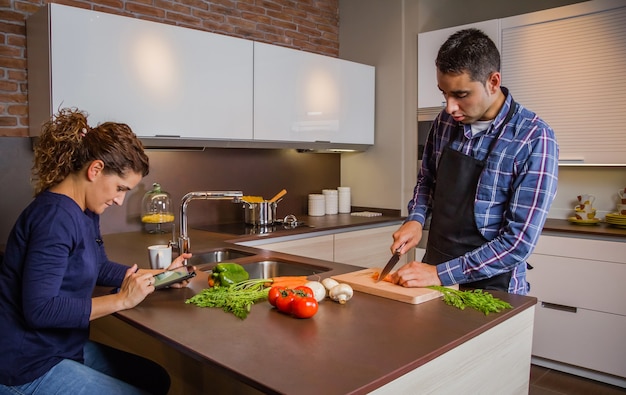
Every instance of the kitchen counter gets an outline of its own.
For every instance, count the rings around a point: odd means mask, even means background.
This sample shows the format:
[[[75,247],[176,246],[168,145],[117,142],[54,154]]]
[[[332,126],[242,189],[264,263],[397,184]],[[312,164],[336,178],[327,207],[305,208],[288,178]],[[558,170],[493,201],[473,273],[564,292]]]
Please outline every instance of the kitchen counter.
[[[400,226],[404,220],[404,217],[389,215],[385,215],[377,217],[357,217],[346,214],[314,217],[303,216],[297,218],[309,226],[286,231],[275,232],[270,235],[253,235],[237,236],[235,239],[227,237],[224,239],[231,239],[236,242],[253,242],[263,237],[281,238],[293,236],[304,235],[317,232],[330,233],[362,227],[369,227],[382,226],[396,224]],[[584,237],[602,238],[617,241],[626,241],[626,229],[615,227],[604,222],[591,225],[581,225],[573,223],[565,219],[558,219],[548,218],[545,223],[543,230],[544,233],[562,233]]]
[[[172,375],[196,372],[183,379],[174,376],[171,393],[233,393],[235,385],[237,393],[335,394],[398,393],[419,386],[420,390],[445,388],[458,393],[488,388],[491,393],[527,393],[535,298],[496,292],[496,296],[510,302],[515,308],[487,316],[470,309],[462,310],[446,305],[439,298],[416,306],[358,292],[345,306],[327,300],[321,303],[318,313],[312,319],[298,320],[279,313],[266,302],[256,303],[247,319],[241,320],[218,309],[197,307],[183,302],[205,287],[208,275],[201,271],[186,289],[166,289],[153,293],[137,307],[116,313],[115,317],[127,324],[134,335],[127,337],[114,321],[93,322],[92,329],[117,345],[133,350],[143,343],[151,345],[148,354],[163,343],[170,351],[148,355],[166,366]],[[258,255],[237,260],[243,264],[258,258],[288,260],[329,268],[321,277],[354,271],[353,266],[301,257],[231,244],[232,235],[220,235],[191,229],[190,235],[194,251],[228,247],[247,250]],[[140,232],[104,236],[107,253],[112,260],[147,267],[147,245],[165,242],[168,235],[151,235]],[[367,222],[360,219],[341,225],[337,216],[337,226],[362,226]],[[185,369],[177,368],[176,363],[182,357],[189,359]],[[211,372],[198,368],[197,362]]]
[[[605,238],[609,240],[622,241],[626,242],[626,229],[614,227],[604,222],[591,225],[579,225],[563,219],[551,219],[547,219],[543,229],[543,233],[562,233],[579,235],[583,237],[586,236]]]

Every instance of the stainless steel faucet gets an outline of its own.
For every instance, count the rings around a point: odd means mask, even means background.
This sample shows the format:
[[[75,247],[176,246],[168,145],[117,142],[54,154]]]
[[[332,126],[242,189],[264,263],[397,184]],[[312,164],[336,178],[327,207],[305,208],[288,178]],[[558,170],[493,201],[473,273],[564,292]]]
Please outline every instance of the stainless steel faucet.
[[[188,193],[181,199],[180,214],[180,232],[177,244],[174,240],[170,243],[174,246],[177,247],[179,254],[188,253],[190,250],[190,240],[188,235],[187,220],[187,207],[189,202],[193,200],[223,200],[232,199],[234,203],[238,203],[243,195],[243,191],[197,191]]]

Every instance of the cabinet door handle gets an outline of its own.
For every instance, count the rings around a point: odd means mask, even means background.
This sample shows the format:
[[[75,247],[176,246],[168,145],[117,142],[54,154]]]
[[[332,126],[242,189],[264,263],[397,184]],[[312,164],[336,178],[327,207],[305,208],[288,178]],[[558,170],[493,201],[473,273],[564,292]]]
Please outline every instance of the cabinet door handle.
[[[542,307],[556,310],[568,312],[573,313],[577,313],[577,308],[575,307],[564,305],[547,302],[542,302],[541,305]]]

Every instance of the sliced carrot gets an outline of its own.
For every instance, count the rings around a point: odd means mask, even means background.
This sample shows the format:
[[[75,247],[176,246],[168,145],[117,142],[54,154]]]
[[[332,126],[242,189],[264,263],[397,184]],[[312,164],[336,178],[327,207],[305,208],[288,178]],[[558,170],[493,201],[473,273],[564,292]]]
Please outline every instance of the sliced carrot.
[[[380,273],[378,272],[374,272],[372,275],[372,279],[377,281]],[[383,279],[383,281],[392,282],[390,273]]]

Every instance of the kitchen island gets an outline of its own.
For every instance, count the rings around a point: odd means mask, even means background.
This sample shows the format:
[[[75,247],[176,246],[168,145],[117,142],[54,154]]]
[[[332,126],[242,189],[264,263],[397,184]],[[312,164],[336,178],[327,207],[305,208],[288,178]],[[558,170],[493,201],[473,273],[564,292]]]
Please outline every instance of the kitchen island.
[[[94,322],[92,326],[92,338],[145,355],[164,365],[172,375],[173,385],[170,393],[200,394],[211,393],[357,394],[372,393],[476,393],[527,394],[528,387],[535,298],[499,293],[494,294],[514,305],[513,309],[486,316],[472,309],[459,310],[436,299],[416,306],[358,292],[345,306],[327,300],[321,303],[318,313],[311,319],[299,320],[279,313],[266,302],[256,303],[247,319],[241,320],[218,309],[197,307],[184,301],[205,287],[208,275],[200,271],[187,289],[166,289],[155,292],[137,307]],[[131,233],[104,236],[110,259],[130,264],[136,262],[145,267],[147,260],[146,245],[161,243],[164,236]],[[238,259],[243,264],[260,258],[285,260],[327,268],[322,277],[354,271],[354,266],[300,257],[248,247],[236,246],[257,255]],[[234,246],[218,235],[192,230],[191,237],[197,251]]]

